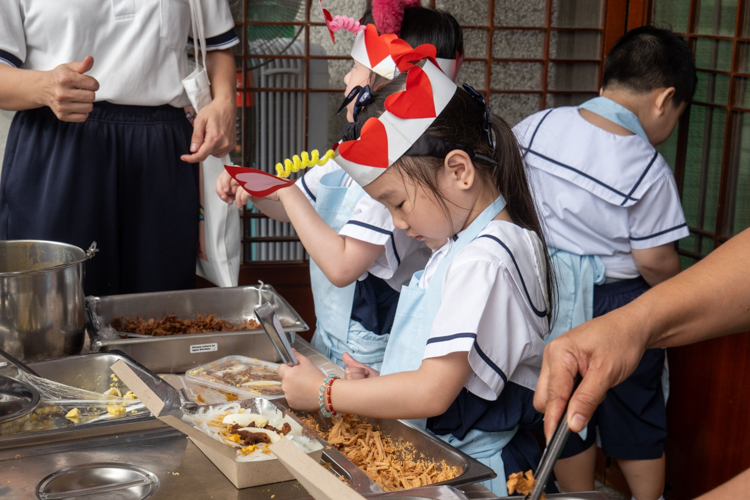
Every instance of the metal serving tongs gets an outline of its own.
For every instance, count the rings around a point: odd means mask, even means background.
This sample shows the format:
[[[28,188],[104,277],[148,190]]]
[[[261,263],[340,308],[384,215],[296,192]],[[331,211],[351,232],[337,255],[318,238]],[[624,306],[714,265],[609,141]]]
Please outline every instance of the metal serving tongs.
[[[4,357],[8,361],[13,365],[14,365],[19,369],[33,376],[40,377],[39,374],[25,364],[8,353],[2,349],[0,349],[0,356]]]
[[[255,309],[255,314],[264,330],[280,355],[284,363],[293,366],[299,364],[278,318],[271,304],[267,302]]]
[[[524,500],[539,500],[544,491],[556,461],[560,454],[566,442],[570,432],[566,417],[568,405],[567,405],[551,439],[547,445],[540,460],[535,477],[534,487],[531,493],[527,495]],[[579,373],[575,379],[571,397],[580,384],[582,378]]]

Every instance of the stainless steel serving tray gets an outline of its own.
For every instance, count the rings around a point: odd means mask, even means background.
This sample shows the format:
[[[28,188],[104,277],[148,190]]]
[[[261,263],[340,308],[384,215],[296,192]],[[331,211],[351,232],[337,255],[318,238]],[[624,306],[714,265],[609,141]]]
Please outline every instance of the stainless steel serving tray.
[[[75,440],[124,432],[140,431],[167,426],[149,414],[151,413],[131,415],[67,427],[40,431],[6,435],[0,435],[0,450],[4,449],[54,443],[69,440]],[[109,367],[120,359],[132,364],[132,360],[120,353],[113,352],[109,353],[95,353],[27,364],[41,376],[53,381],[94,392],[102,392],[108,388],[112,372]],[[15,368],[7,367],[0,371],[7,374],[13,374]]]
[[[436,484],[455,486],[475,483],[488,480],[496,477],[496,473],[491,469],[470,456],[453,447],[431,434],[425,432],[404,421],[367,418],[362,419],[369,423],[394,439],[400,439],[413,444],[415,448],[425,459],[432,460],[439,463],[443,461],[449,466],[456,467],[463,472],[456,478]],[[383,491],[367,475],[341,453],[315,434],[319,441],[326,447],[324,451],[323,460],[332,463],[334,472],[350,480],[352,488],[361,493]],[[298,417],[299,413],[289,409],[286,399],[279,399],[271,401],[275,405],[284,409],[286,414],[290,415],[304,425]],[[322,417],[319,413],[309,414],[323,425],[330,425],[330,420]]]
[[[146,338],[123,338],[109,325],[117,317],[135,317],[160,319],[166,314],[175,314],[181,319],[194,319],[200,315],[215,314],[219,318],[240,326],[246,319],[254,319],[254,309],[264,302],[269,302],[274,308],[286,332],[308,331],[308,326],[297,312],[270,285],[262,284],[257,286],[226,288],[211,288],[191,290],[96,297],[87,297],[87,325],[91,340],[91,351],[120,350],[155,373],[180,373],[228,355],[242,354],[270,361],[279,361],[279,355],[262,329],[231,332],[218,332]]]

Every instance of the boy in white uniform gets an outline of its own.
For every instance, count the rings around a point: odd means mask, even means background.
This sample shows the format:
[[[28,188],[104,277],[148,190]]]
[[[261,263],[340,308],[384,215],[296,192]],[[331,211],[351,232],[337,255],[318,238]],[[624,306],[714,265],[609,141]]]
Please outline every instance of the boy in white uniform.
[[[673,175],[666,161],[653,147],[667,140],[694,92],[697,79],[692,54],[685,42],[668,30],[644,26],[623,35],[607,57],[601,96],[578,107],[568,107],[538,112],[514,127],[527,160],[532,188],[546,226],[548,240],[559,283],[558,294],[561,303],[554,335],[561,334],[584,320],[604,314],[627,303],[648,289],[680,272],[680,264],[673,242],[689,234]],[[657,500],[664,489],[664,445],[666,437],[665,396],[661,382],[665,353],[660,348],[647,351],[634,375],[610,391],[589,425],[585,440],[572,435],[554,471],[563,491],[594,490],[595,433],[597,427],[605,456],[617,458],[636,500]],[[564,305],[566,299],[581,305],[576,313]]]

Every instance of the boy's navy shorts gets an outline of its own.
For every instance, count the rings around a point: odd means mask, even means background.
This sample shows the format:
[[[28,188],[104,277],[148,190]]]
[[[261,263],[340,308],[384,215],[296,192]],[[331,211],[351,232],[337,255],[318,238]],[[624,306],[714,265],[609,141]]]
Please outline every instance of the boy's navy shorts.
[[[634,373],[622,383],[609,390],[604,400],[597,409],[588,426],[588,433],[585,441],[577,434],[571,433],[560,457],[568,458],[584,451],[596,443],[596,429],[598,428],[604,455],[611,458],[638,460],[659,459],[664,452],[667,432],[665,402],[661,380],[665,357],[664,349],[649,349],[645,353]],[[649,285],[640,277],[635,279],[620,281],[595,287],[594,302],[594,317],[598,317],[627,304],[649,289]]]

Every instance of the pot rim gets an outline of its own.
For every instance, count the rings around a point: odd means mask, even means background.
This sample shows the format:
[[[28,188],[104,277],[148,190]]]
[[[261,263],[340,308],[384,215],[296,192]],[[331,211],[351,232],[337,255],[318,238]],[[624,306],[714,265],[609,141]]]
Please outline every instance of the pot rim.
[[[38,269],[34,269],[0,272],[0,278],[19,276],[34,274],[43,274],[56,272],[82,263],[93,258],[95,254],[100,250],[97,247],[96,241],[92,242],[87,251],[85,251],[78,246],[66,243],[48,240],[39,240],[25,239],[23,240],[8,240],[0,241],[0,246],[9,243],[42,243],[56,245],[62,247],[66,247],[80,251],[83,255],[83,257],[70,262],[55,265]]]

